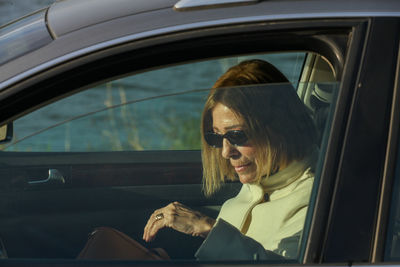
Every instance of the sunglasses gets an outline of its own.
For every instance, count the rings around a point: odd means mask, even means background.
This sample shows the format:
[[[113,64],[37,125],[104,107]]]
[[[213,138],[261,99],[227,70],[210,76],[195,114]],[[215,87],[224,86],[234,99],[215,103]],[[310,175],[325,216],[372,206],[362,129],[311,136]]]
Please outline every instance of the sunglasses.
[[[248,140],[248,138],[244,132],[245,131],[237,130],[227,131],[224,135],[222,135],[212,132],[208,132],[204,134],[204,137],[208,145],[215,148],[221,148],[223,145],[223,139],[226,138],[232,145],[237,146],[241,146],[245,145]]]

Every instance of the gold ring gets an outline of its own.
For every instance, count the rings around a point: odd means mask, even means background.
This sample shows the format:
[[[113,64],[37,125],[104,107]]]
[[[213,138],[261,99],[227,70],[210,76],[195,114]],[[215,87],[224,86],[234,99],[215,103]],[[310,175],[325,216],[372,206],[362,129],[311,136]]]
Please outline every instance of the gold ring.
[[[164,217],[163,213],[160,213],[155,216],[156,221],[163,219]]]

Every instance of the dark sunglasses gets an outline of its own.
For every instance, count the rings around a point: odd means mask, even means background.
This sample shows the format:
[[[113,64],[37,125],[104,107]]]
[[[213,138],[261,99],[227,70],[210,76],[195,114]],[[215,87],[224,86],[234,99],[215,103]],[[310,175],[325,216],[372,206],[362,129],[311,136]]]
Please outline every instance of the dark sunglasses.
[[[215,148],[221,148],[223,145],[223,139],[226,138],[232,145],[236,146],[240,146],[245,145],[248,140],[248,138],[244,132],[245,131],[239,130],[233,130],[227,132],[223,135],[218,134],[213,132],[208,132],[204,134],[204,137],[208,145],[209,145]]]

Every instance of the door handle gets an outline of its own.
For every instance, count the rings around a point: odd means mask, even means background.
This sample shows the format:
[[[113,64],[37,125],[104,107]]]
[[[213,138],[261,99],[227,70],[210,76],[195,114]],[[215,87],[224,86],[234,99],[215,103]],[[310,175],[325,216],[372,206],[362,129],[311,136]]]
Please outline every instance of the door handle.
[[[29,181],[28,184],[31,185],[45,184],[50,183],[55,184],[53,183],[60,184],[65,184],[65,179],[61,173],[61,172],[56,169],[49,169],[48,173],[48,177],[46,179],[33,181]]]

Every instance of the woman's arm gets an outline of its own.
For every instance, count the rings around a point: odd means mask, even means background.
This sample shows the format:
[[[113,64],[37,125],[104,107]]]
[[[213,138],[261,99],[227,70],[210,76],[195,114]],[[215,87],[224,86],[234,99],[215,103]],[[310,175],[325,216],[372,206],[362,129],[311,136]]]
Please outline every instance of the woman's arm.
[[[144,229],[143,239],[147,242],[152,241],[155,237],[158,231],[163,228],[166,227],[172,228],[180,232],[194,236],[201,236],[205,238],[208,234],[215,223],[215,219],[213,219],[197,211],[193,210],[178,202],[174,202],[160,209],[154,211],[150,217]]]

